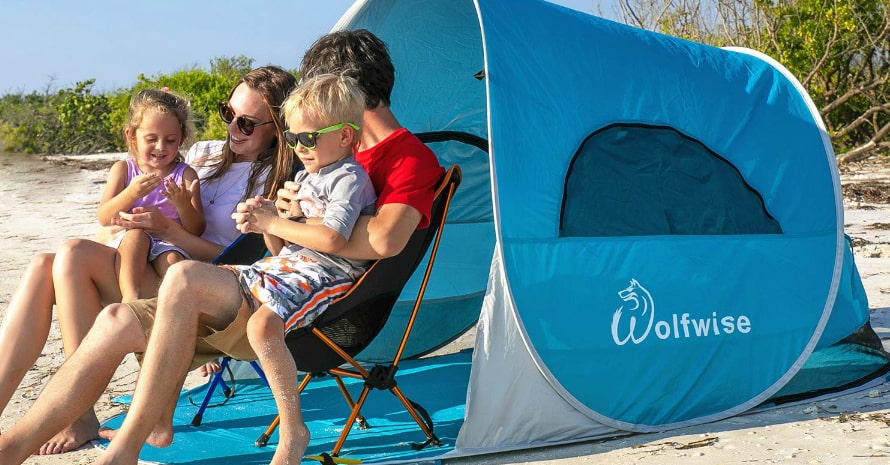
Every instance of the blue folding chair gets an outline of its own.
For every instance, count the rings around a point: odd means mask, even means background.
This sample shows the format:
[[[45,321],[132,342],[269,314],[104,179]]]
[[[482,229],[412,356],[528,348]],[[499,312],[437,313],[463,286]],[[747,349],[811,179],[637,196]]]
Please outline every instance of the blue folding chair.
[[[213,264],[244,265],[249,265],[267,256],[268,252],[262,234],[249,233],[241,235],[213,260]],[[225,399],[219,406],[223,404],[235,395],[235,381],[230,368],[230,357],[224,357],[221,362],[220,370],[211,377],[206,394],[190,424],[197,427],[202,423],[204,411],[208,408],[212,395],[217,388],[221,388]],[[264,372],[256,361],[249,361],[250,365],[261,379],[268,385]],[[224,379],[224,373],[229,373],[230,377],[229,384]]]

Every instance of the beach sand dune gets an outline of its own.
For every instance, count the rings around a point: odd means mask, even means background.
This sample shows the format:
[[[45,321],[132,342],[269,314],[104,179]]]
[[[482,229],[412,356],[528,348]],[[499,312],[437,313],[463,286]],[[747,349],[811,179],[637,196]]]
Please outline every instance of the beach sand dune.
[[[857,392],[662,433],[642,434],[609,440],[492,455],[449,460],[449,464],[499,464],[532,463],[555,465],[582,464],[833,464],[890,464],[890,382]],[[107,157],[45,160],[41,158],[0,155],[0,193],[5,201],[0,216],[0,311],[4,311],[25,267],[33,255],[54,250],[70,237],[91,238],[96,227],[95,212],[109,164]],[[873,326],[887,348],[890,344],[890,163],[875,161],[847,167],[841,172],[845,204],[845,230],[853,239],[856,261],[869,298]],[[35,368],[30,371],[0,419],[0,432],[9,428],[33,402],[47,379],[64,359],[57,326],[52,327],[49,342]],[[100,418],[106,418],[120,411],[109,399],[131,391],[138,368],[131,356],[124,361],[96,408]],[[89,464],[100,452],[89,445],[74,452],[57,456],[33,456],[27,464]],[[193,374],[186,383],[193,385],[204,381]],[[472,344],[472,337],[463,337],[457,343]]]

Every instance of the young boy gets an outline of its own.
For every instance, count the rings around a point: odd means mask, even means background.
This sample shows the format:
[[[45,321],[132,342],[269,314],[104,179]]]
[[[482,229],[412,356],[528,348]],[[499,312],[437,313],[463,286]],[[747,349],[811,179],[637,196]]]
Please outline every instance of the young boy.
[[[296,366],[284,340],[286,332],[306,325],[316,318],[333,300],[347,291],[368,266],[369,260],[351,260],[336,255],[347,243],[357,217],[374,213],[376,196],[368,175],[352,156],[359,139],[359,125],[364,107],[364,96],[352,78],[341,75],[324,74],[306,80],[283,102],[282,111],[289,130],[285,132],[285,141],[295,152],[305,167],[294,179],[300,186],[290,211],[279,214],[271,201],[259,198],[247,201],[233,216],[242,232],[263,232],[269,249],[276,255],[249,266],[232,266],[248,302],[255,309],[247,323],[247,339],[266,372],[281,418],[280,443],[271,463],[282,463],[289,457],[301,457],[308,443],[308,433],[299,409]],[[323,218],[320,222],[296,226],[294,221],[304,222],[304,218]]]

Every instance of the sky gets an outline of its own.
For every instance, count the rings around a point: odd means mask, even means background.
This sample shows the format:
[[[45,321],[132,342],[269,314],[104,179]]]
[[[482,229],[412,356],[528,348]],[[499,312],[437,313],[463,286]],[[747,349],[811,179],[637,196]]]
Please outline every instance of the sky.
[[[328,32],[353,2],[349,0],[264,0],[260,2],[224,0],[157,0],[146,2],[127,0],[88,0],[72,1],[4,0],[0,22],[0,94],[39,92],[73,87],[77,82],[95,78],[94,92],[103,92],[133,86],[139,73],[149,77],[195,67],[209,70],[211,58],[245,56],[254,58],[253,66],[275,64],[290,69],[296,69],[304,51],[320,36]],[[552,0],[552,2],[587,13],[609,16],[616,0]]]

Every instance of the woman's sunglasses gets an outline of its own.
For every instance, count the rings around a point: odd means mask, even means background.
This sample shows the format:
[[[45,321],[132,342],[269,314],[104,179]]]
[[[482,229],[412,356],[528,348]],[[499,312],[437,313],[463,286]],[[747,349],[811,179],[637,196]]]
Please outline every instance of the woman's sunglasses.
[[[349,126],[355,130],[359,130],[359,128],[356,124],[350,123],[340,123],[312,132],[293,133],[288,131],[284,131],[284,141],[288,147],[295,150],[298,144],[307,149],[311,150],[316,148],[317,144],[317,138],[319,135],[339,130],[345,126]]]
[[[218,104],[219,116],[224,123],[228,125],[234,120],[236,120],[236,125],[240,132],[245,136],[250,136],[254,131],[257,126],[260,126],[273,123],[275,120],[260,123],[252,121],[242,116],[235,118],[234,112],[224,101]]]

